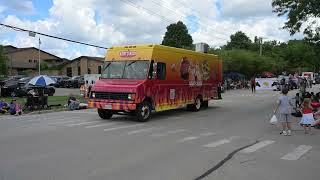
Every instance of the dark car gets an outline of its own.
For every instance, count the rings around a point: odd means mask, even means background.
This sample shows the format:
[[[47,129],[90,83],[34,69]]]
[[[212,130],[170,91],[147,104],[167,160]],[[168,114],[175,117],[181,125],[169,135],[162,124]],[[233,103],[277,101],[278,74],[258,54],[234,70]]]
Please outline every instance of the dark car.
[[[82,76],[73,76],[73,77],[65,82],[65,84],[66,82],[65,87],[71,88],[71,87],[75,88],[79,88],[80,86],[84,84],[84,77]]]
[[[19,85],[19,80],[21,79],[26,80],[24,79],[25,77],[22,78],[21,76],[14,76],[12,77],[8,78],[10,79],[5,80],[1,89],[1,96],[14,96],[15,94],[13,93],[14,91]],[[20,82],[24,82],[22,81],[20,81]]]
[[[34,87],[36,86],[26,83],[19,83],[18,87],[15,89],[14,90],[12,94],[10,95],[14,97],[16,96],[17,97],[22,97],[27,96],[29,91],[35,88],[40,88],[38,87]],[[40,89],[43,89],[45,95],[46,93],[49,96],[53,96],[55,92],[55,88],[52,86],[46,86]]]
[[[67,86],[68,81],[72,78],[70,77],[66,76],[62,78],[58,81],[58,86],[61,88],[66,88]]]
[[[53,86],[57,88],[64,87],[65,87],[65,82],[71,78],[67,76],[53,76],[50,78],[53,78],[56,82]]]
[[[17,80],[15,79],[11,79],[5,82],[5,83],[1,90],[2,96],[21,97],[26,96],[27,94],[34,86],[27,83],[33,78],[31,77],[25,77]],[[55,92],[55,91],[54,87],[50,86],[46,86],[45,88],[44,86],[44,93],[50,95],[48,96],[52,96]]]

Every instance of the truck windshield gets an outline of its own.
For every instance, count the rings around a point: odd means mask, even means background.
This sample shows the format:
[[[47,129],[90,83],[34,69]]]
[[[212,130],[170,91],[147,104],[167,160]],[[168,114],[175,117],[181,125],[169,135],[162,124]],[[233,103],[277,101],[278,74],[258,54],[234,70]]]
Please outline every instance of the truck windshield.
[[[137,61],[133,60],[134,61],[110,61],[105,63],[102,74],[102,78],[113,79],[145,79],[147,78],[150,62],[148,61],[140,61],[142,60]]]

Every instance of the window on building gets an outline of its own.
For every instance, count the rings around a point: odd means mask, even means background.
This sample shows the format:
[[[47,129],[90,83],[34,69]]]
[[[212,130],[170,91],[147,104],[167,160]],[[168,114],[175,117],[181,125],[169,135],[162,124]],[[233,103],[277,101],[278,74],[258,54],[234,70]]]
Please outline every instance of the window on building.
[[[81,69],[79,65],[78,67],[78,74],[80,77],[81,73]]]
[[[86,73],[91,74],[91,70],[92,69],[88,68],[88,72]]]
[[[66,73],[68,77],[72,77],[72,68],[71,67],[67,67],[66,70],[67,72]]]
[[[166,64],[164,63],[158,62],[157,65],[157,79],[161,80],[165,80],[166,78]]]
[[[39,60],[34,60],[34,63],[37,63],[38,61]]]
[[[101,74],[102,72],[102,66],[98,66],[98,74]]]
[[[29,59],[29,63],[32,63],[32,61],[33,60]]]

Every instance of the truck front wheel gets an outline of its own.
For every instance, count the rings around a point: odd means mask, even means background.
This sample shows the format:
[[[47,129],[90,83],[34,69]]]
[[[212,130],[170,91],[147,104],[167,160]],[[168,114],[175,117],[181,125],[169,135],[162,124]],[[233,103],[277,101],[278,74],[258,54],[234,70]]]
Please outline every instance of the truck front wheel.
[[[152,110],[150,103],[146,101],[144,101],[144,102],[138,105],[136,111],[137,120],[141,122],[146,122],[150,119]]]
[[[98,114],[100,118],[105,119],[110,119],[112,117],[113,113],[112,111],[103,109],[98,109]]]

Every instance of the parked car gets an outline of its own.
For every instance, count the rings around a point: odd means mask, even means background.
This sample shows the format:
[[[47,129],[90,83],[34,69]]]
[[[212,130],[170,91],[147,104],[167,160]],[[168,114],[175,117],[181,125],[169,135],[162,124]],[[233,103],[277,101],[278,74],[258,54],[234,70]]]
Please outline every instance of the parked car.
[[[52,85],[57,88],[65,87],[65,81],[70,79],[70,77],[66,76],[49,76],[56,81],[56,83]]]
[[[26,96],[27,94],[34,86],[27,83],[33,78],[31,77],[25,77],[17,80],[15,79],[7,80],[1,90],[2,96],[21,97]],[[52,96],[55,92],[55,91],[54,87],[50,86],[46,86],[44,89],[44,93],[50,95],[48,96]]]
[[[84,84],[84,77],[82,76],[73,76],[72,78],[66,81],[65,87],[69,88],[73,87],[74,88],[78,88],[82,85]]]
[[[27,96],[29,91],[34,88],[34,86],[30,84],[26,83],[25,84],[21,83],[19,83],[18,87],[15,89],[14,90],[11,95],[13,97],[22,97]],[[52,86],[45,86],[44,89],[44,94],[47,94],[49,96],[53,96],[55,92],[55,88]]]
[[[18,87],[19,83],[19,79],[23,79],[23,78],[18,76],[14,76],[12,77],[8,78],[10,79],[5,80],[1,89],[1,96],[11,96],[15,95],[13,93],[14,89],[16,89]]]

